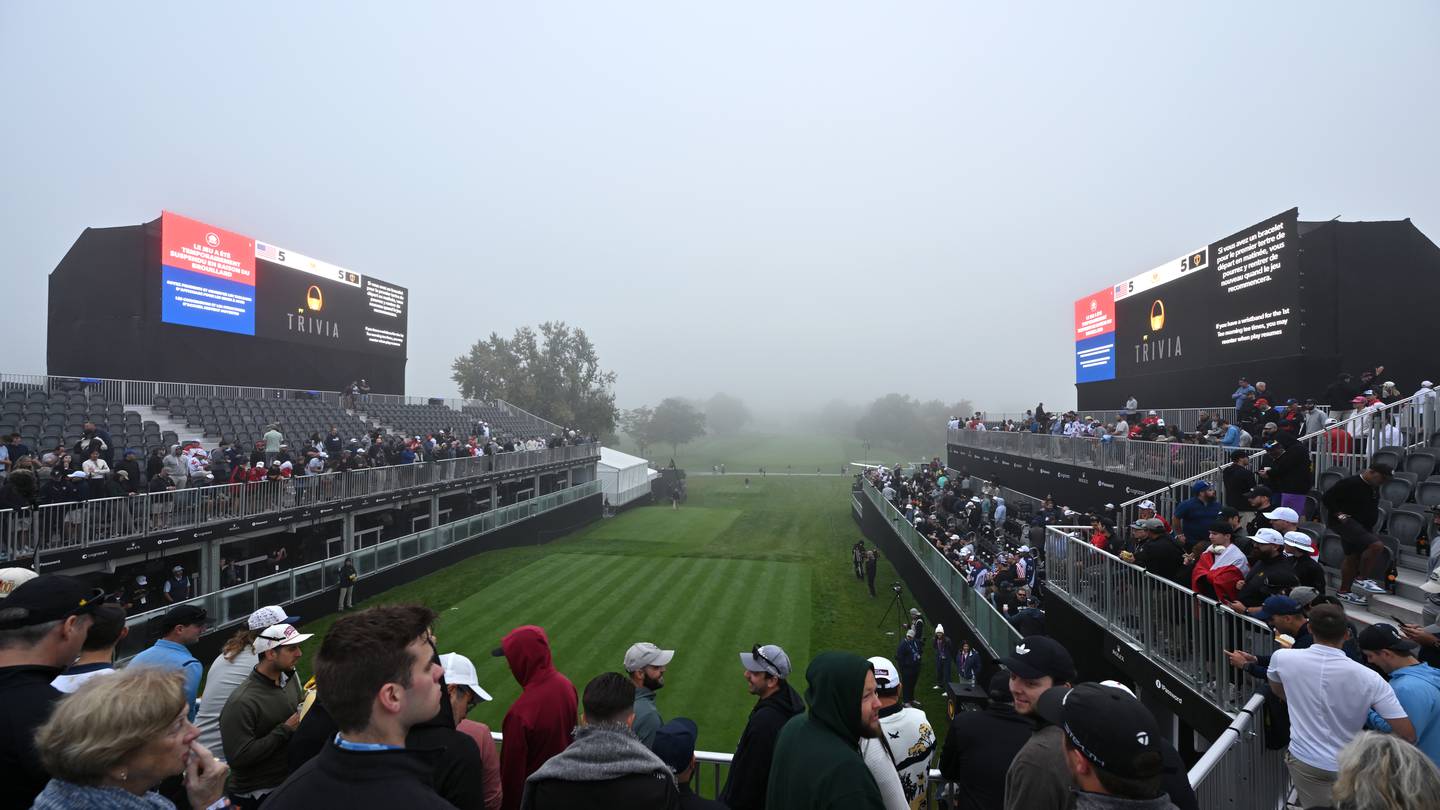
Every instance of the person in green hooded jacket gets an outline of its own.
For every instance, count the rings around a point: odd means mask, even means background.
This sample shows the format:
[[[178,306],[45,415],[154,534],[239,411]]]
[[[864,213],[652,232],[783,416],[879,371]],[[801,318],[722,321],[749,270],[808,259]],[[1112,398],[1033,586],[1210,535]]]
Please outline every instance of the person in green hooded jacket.
[[[812,661],[806,671],[808,711],[789,720],[777,739],[767,790],[767,807],[800,810],[884,810],[883,798],[859,751],[860,738],[877,738],[882,734],[879,718],[880,704],[873,670],[869,661],[855,654],[825,651]]]

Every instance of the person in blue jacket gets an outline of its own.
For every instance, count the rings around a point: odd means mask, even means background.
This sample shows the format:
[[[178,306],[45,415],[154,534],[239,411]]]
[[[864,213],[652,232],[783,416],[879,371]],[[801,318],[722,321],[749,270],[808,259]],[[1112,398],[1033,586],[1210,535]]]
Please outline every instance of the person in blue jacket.
[[[1198,545],[1206,543],[1210,526],[1218,519],[1221,507],[1217,500],[1215,487],[1208,481],[1202,480],[1193,483],[1191,487],[1192,496],[1175,507],[1174,518],[1181,523],[1182,531],[1185,536],[1187,550],[1193,549]]]
[[[1417,746],[1434,762],[1440,765],[1440,670],[1419,661],[1416,656],[1420,646],[1402,634],[1395,626],[1385,623],[1375,623],[1359,633],[1358,644],[1368,663],[1387,675],[1391,687],[1415,729]],[[1367,726],[1386,733],[1391,731],[1390,725],[1372,709]]]

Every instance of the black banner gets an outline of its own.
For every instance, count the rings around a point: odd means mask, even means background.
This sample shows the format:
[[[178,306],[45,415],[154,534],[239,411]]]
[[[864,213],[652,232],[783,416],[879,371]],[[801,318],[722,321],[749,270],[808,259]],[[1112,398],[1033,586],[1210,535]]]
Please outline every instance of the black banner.
[[[1158,480],[1113,471],[1033,459],[1000,452],[948,444],[948,466],[956,470],[967,471],[985,479],[1036,497],[1052,496],[1058,505],[1080,510],[1102,507],[1106,503],[1118,504],[1161,488],[1165,484]]]

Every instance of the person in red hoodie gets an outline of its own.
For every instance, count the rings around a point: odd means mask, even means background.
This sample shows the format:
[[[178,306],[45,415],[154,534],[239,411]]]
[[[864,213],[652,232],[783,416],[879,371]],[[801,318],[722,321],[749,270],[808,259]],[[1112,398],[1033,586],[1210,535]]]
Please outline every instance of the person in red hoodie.
[[[501,770],[503,810],[519,810],[526,779],[550,758],[568,747],[577,722],[578,694],[572,682],[554,667],[548,639],[543,628],[526,624],[509,632],[492,655],[504,657],[522,692],[506,714],[502,725]]]
[[[1208,531],[1209,545],[1195,562],[1191,575],[1192,589],[1198,593],[1215,598],[1223,604],[1237,600],[1239,589],[1248,574],[1249,566],[1244,553],[1232,543],[1233,528],[1227,520],[1220,520],[1211,525]]]

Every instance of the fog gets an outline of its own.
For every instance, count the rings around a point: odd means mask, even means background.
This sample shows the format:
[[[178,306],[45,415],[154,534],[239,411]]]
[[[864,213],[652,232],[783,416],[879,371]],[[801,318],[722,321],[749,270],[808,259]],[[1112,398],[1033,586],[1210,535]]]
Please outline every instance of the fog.
[[[728,391],[762,414],[814,411],[831,398],[860,403],[890,391],[997,410],[1074,405],[1071,301],[1297,204],[1302,219],[1410,219],[1440,240],[1440,4],[1170,4],[596,3],[0,3],[0,103],[0,229],[11,371],[44,372],[46,277],[84,227],[142,223],[169,209],[409,287],[409,393],[452,395],[449,362],[479,337],[553,319],[585,328],[617,380],[620,407]]]

